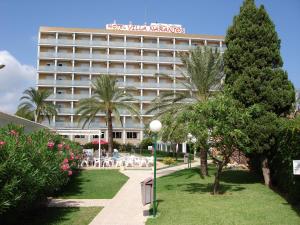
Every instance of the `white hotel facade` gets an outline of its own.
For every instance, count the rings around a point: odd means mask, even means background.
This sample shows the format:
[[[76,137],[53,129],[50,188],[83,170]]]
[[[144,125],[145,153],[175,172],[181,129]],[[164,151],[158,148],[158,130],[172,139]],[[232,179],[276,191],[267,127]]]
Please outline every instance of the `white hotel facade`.
[[[80,116],[75,114],[79,99],[90,97],[92,93],[91,82],[102,74],[109,74],[116,77],[120,88],[128,88],[128,92],[135,96],[136,100],[134,103],[140,110],[141,119],[133,119],[126,110],[121,111],[121,117],[123,121],[123,126],[114,120],[113,129],[115,141],[137,144],[142,140],[144,125],[149,123],[153,115],[145,114],[154,98],[164,92],[183,92],[188,90],[178,83],[183,78],[181,74],[183,68],[179,56],[181,52],[187,52],[195,46],[209,46],[217,48],[222,52],[224,47],[224,36],[201,35],[185,34],[184,29],[179,25],[153,24],[149,26],[140,26],[108,24],[105,29],[92,29],[49,27],[40,27],[38,46],[38,61],[37,88],[50,91],[52,95],[47,99],[55,104],[58,110],[58,114],[52,118],[50,125],[60,133],[68,136],[72,139],[82,143],[93,140],[97,136],[88,134],[90,130],[100,130],[104,132],[103,138],[107,140],[107,131],[104,113],[99,113],[89,126],[82,129],[82,123],[77,122]],[[171,75],[173,79],[155,75],[157,72]],[[48,121],[43,122],[49,126]]]

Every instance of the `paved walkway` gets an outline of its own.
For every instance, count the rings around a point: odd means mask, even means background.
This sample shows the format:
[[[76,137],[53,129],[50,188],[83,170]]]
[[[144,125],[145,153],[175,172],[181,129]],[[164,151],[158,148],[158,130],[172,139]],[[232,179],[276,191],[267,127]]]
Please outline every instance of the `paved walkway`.
[[[101,211],[93,220],[89,225],[144,225],[147,219],[149,207],[149,205],[145,206],[142,205],[141,196],[141,191],[140,182],[148,177],[153,177],[153,171],[135,170],[126,170],[121,172],[130,178],[128,180],[124,185],[119,191],[114,198],[110,200],[106,206]],[[163,169],[157,171],[157,177],[165,176],[176,171],[181,170],[187,168],[187,165],[179,165],[181,166],[170,167]],[[199,166],[199,162],[192,163],[192,167]]]

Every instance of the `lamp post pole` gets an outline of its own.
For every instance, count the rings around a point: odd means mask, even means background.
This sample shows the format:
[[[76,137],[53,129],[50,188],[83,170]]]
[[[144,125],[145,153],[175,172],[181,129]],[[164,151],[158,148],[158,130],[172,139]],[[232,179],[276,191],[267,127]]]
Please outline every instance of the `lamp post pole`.
[[[154,142],[155,140],[154,145],[154,176],[153,193],[153,215],[155,218],[157,211],[157,207],[156,190],[156,165],[157,157],[156,159],[157,155],[156,153],[157,149],[157,135],[155,132],[154,138]]]
[[[157,213],[157,207],[156,190],[156,165],[157,157],[156,159],[157,143],[157,134],[160,130],[162,126],[160,121],[158,120],[153,120],[150,124],[150,129],[153,133],[154,131],[154,160],[153,164],[154,168],[153,183],[153,217],[155,217]]]

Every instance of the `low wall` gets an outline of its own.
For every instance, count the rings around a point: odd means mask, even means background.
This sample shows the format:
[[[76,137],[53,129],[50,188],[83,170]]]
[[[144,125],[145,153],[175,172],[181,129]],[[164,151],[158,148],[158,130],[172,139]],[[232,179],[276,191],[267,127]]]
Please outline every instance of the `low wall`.
[[[9,124],[14,124],[23,126],[24,128],[25,133],[29,133],[37,130],[44,129],[51,129],[48,127],[31,121],[17,116],[8,114],[1,112],[0,113],[0,127],[3,127]]]

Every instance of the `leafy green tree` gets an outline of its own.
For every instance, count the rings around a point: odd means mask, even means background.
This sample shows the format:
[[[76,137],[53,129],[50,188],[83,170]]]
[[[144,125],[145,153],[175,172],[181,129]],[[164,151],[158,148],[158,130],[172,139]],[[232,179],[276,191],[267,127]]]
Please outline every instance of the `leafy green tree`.
[[[51,117],[57,114],[57,111],[54,104],[45,100],[52,94],[48,91],[42,90],[37,90],[31,87],[32,88],[26,89],[23,93],[24,95],[20,98],[21,102],[18,107],[18,109],[19,113],[23,111],[24,112],[25,110],[28,117],[32,113],[33,113],[35,122],[41,123],[44,119],[46,117],[50,124],[50,121]]]
[[[113,137],[113,117],[122,124],[122,121],[120,117],[120,110],[124,109],[128,111],[132,116],[139,116],[138,109],[133,105],[132,101],[135,100],[134,97],[123,89],[118,88],[117,84],[117,80],[113,77],[108,75],[101,75],[93,82],[92,86],[93,90],[93,94],[91,98],[87,98],[79,100],[79,105],[76,114],[81,116],[80,117],[79,121],[84,121],[83,127],[87,124],[91,123],[92,119],[96,117],[97,113],[104,112],[106,116],[106,121],[108,129],[108,150],[110,154],[112,153]]]
[[[189,124],[192,130],[200,130],[203,132],[197,132],[197,139],[202,140],[210,140],[206,143],[209,147],[208,153],[217,167],[213,188],[213,194],[219,194],[220,179],[223,168],[228,164],[232,153],[238,149],[244,151],[248,151],[249,139],[244,130],[245,125],[249,119],[249,115],[247,112],[239,102],[227,96],[222,95],[217,97],[196,105],[190,115],[191,121]]]
[[[150,112],[158,111],[157,116],[163,115],[168,112],[172,112],[174,116],[184,111],[193,104],[199,102],[207,101],[210,97],[214,96],[216,92],[220,90],[222,85],[222,80],[224,76],[223,71],[223,62],[222,55],[216,49],[215,52],[212,48],[204,47],[205,48],[198,47],[189,51],[189,54],[183,54],[180,59],[183,63],[184,69],[182,72],[183,80],[177,80],[175,81],[188,90],[184,92],[165,92],[155,99],[153,106],[149,111]],[[201,170],[206,176],[207,172],[207,149],[201,149],[202,154],[200,154],[201,162]],[[169,76],[165,74],[157,74],[159,75],[168,77],[173,80],[174,76]]]
[[[162,125],[163,123],[162,129],[160,132],[160,136],[162,141],[165,142],[170,142],[173,153],[176,157],[176,161],[178,157],[178,152],[175,150],[177,150],[175,146],[186,141],[188,132],[187,127],[185,123],[179,119],[181,117],[174,118],[173,114],[169,113],[165,113],[162,117],[161,119]]]
[[[258,9],[255,5],[254,0],[245,0],[238,15],[234,17],[232,26],[229,27],[225,40],[227,48],[224,54],[224,71],[226,75],[226,83],[232,90],[233,96],[247,107],[256,104],[260,104],[264,106],[266,110],[276,113],[277,115],[288,114],[292,106],[295,101],[295,95],[293,85],[288,79],[288,75],[282,68],[283,63],[280,54],[280,41],[276,32],[275,27],[262,4]]]

